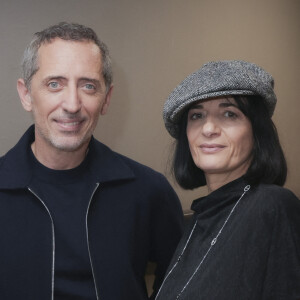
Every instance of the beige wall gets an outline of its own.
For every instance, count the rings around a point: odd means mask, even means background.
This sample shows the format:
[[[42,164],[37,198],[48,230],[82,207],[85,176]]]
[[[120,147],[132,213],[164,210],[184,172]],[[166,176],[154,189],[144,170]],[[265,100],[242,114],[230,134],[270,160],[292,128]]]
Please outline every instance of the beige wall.
[[[2,0],[0,12],[0,87],[0,151],[1,155],[14,145],[31,121],[30,116],[25,113],[20,105],[15,87],[19,72],[19,64],[23,50],[33,33],[62,20],[77,22],[93,27],[98,34],[109,46],[114,63],[115,81],[115,89],[109,114],[101,118],[95,136],[116,150],[164,173],[172,139],[166,133],[161,116],[162,107],[165,99],[171,91],[185,76],[194,71],[207,61],[223,59],[243,59],[259,64],[275,77],[275,87],[279,100],[274,117],[290,167],[287,185],[300,197],[300,157],[299,121],[300,103],[298,93],[300,81],[299,63],[300,59],[300,0],[294,0],[184,0],[126,0],[63,0],[46,1],[42,0]],[[206,192],[204,188],[191,192],[182,191],[174,185],[182,201],[184,210],[190,207],[191,200]]]

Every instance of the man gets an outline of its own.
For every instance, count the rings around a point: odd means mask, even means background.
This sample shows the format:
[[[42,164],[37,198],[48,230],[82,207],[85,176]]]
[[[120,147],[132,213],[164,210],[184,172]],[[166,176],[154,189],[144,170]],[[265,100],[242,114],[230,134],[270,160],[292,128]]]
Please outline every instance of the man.
[[[155,261],[157,265],[154,295],[157,291],[181,234],[181,208],[176,195],[164,177],[154,171],[112,151],[92,137],[100,114],[106,114],[112,94],[112,72],[107,48],[97,37],[93,30],[77,24],[61,23],[37,33],[25,52],[23,62],[23,78],[18,80],[17,88],[24,109],[33,115],[34,125],[29,128],[19,142],[0,161],[0,298],[12,300],[89,299],[113,300],[124,299],[148,299],[144,278],[147,261]]]

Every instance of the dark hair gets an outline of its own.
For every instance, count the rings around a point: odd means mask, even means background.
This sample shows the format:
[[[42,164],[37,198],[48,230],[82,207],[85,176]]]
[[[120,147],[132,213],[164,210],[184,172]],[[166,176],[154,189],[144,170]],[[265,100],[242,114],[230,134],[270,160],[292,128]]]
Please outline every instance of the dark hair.
[[[38,50],[42,44],[51,43],[55,38],[59,38],[64,40],[73,41],[91,41],[95,43],[99,48],[101,53],[102,59],[102,75],[104,79],[107,91],[110,87],[112,82],[112,72],[111,61],[108,49],[106,45],[99,39],[94,31],[90,28],[83,25],[78,24],[74,23],[60,22],[59,24],[51,26],[39,32],[35,33],[34,37],[28,46],[25,50],[23,57],[22,66],[22,76],[24,80],[26,86],[29,90],[30,88],[32,76],[38,71]]]
[[[269,115],[267,108],[263,100],[257,96],[233,96],[236,102],[238,107],[251,122],[254,140],[254,146],[252,152],[252,161],[244,177],[248,183],[254,185],[260,183],[276,184],[280,186],[284,185],[287,174],[287,166],[283,151],[280,144],[277,130],[272,120]],[[172,167],[173,175],[180,186],[185,189],[192,189],[206,185],[206,180],[203,171],[196,166],[192,158],[188,143],[186,131],[188,108],[181,118],[179,136],[175,148]]]

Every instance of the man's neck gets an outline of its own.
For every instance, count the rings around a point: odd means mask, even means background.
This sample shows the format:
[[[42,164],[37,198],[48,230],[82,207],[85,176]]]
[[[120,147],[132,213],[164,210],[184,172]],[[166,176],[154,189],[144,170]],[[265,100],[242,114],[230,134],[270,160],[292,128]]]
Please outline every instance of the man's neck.
[[[31,145],[31,148],[34,155],[39,162],[48,168],[56,170],[63,170],[72,169],[78,166],[82,163],[85,158],[88,151],[88,143],[75,151],[66,151],[58,149],[52,148],[39,147],[34,141]]]

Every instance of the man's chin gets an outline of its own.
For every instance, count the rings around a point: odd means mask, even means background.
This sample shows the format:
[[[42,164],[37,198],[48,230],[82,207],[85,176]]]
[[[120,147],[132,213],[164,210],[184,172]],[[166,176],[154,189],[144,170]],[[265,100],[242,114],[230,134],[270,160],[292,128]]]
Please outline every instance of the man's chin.
[[[53,146],[58,150],[68,152],[74,152],[82,148],[83,147],[87,147],[88,141],[89,143],[90,138],[80,139],[73,139],[66,137],[59,140],[58,139],[54,140],[51,141],[52,146]]]

